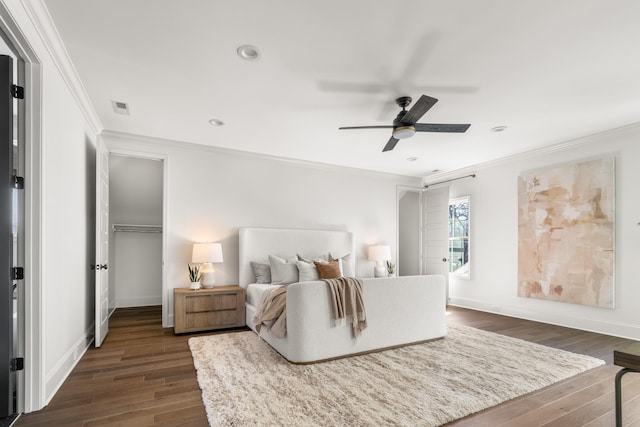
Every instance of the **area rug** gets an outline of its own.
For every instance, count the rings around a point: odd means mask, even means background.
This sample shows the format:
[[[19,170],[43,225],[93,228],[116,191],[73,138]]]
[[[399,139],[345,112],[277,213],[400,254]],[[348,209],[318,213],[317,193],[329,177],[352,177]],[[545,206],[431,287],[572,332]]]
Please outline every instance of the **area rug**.
[[[190,338],[189,342],[209,422],[213,426],[260,426],[264,425],[313,426],[413,425],[438,426],[539,389],[605,363],[601,360],[548,347],[461,325],[449,325],[446,338],[390,350],[310,365],[295,365],[288,362],[251,331]]]

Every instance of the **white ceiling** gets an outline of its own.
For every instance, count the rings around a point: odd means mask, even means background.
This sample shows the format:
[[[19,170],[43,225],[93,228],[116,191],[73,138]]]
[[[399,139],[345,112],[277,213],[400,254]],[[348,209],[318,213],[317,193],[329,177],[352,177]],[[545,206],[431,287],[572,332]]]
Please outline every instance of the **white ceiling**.
[[[421,177],[436,169],[445,172],[536,149],[640,121],[640,2],[636,0],[540,0],[534,1],[492,0],[412,0],[234,1],[180,0],[44,0],[104,128],[110,130],[279,156]],[[400,94],[417,99],[422,92],[440,100],[419,122],[472,124],[467,134],[419,134],[400,142],[393,152],[381,153],[391,130],[338,130],[339,126],[388,125],[399,111],[392,101]],[[258,46],[262,57],[252,62],[237,57],[236,48],[244,43]],[[131,116],[118,115],[112,110],[111,100],[128,102]],[[227,124],[216,128],[207,123],[213,117]],[[493,133],[491,127],[508,125],[506,132]],[[405,159],[419,157],[414,163]]]

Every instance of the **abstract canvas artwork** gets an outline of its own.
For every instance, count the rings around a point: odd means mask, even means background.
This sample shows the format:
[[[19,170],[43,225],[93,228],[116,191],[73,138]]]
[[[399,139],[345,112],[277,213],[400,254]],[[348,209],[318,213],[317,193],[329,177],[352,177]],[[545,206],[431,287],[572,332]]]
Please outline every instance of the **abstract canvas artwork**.
[[[518,293],[520,297],[534,298],[608,308],[614,308],[614,190],[614,158],[607,158],[522,173],[518,180]]]

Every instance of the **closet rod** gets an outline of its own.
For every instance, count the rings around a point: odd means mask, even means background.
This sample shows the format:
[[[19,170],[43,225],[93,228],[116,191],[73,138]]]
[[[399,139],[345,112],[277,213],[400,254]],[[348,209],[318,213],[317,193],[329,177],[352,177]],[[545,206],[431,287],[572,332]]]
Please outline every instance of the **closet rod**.
[[[113,230],[116,232],[128,232],[151,233],[162,233],[162,226],[148,225],[123,224],[113,224]]]

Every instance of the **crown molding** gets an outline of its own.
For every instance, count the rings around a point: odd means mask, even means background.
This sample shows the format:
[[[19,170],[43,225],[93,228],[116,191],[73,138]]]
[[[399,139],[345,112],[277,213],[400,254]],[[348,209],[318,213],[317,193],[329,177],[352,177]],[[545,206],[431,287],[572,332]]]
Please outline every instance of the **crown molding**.
[[[54,63],[59,72],[84,116],[92,132],[97,135],[103,130],[103,126],[97,114],[75,67],[49,13],[43,0],[19,0],[27,14]]]
[[[304,167],[325,170],[338,170],[361,176],[368,176],[388,179],[409,180],[415,180],[416,184],[420,182],[420,177],[407,175],[396,174],[352,167],[277,156],[234,149],[218,147],[188,142],[141,135],[110,130],[103,130],[99,137],[117,139],[150,146],[150,150],[157,154],[157,147],[161,146],[173,149],[182,150],[190,150],[204,152],[209,152],[228,155],[283,162],[298,165]]]
[[[636,122],[631,124],[592,134],[584,136],[560,143],[551,145],[520,153],[454,170],[426,176],[422,178],[422,185],[432,185],[438,181],[458,178],[470,174],[474,174],[478,171],[514,162],[528,159],[581,146],[605,142],[610,136],[640,131],[640,122]]]

